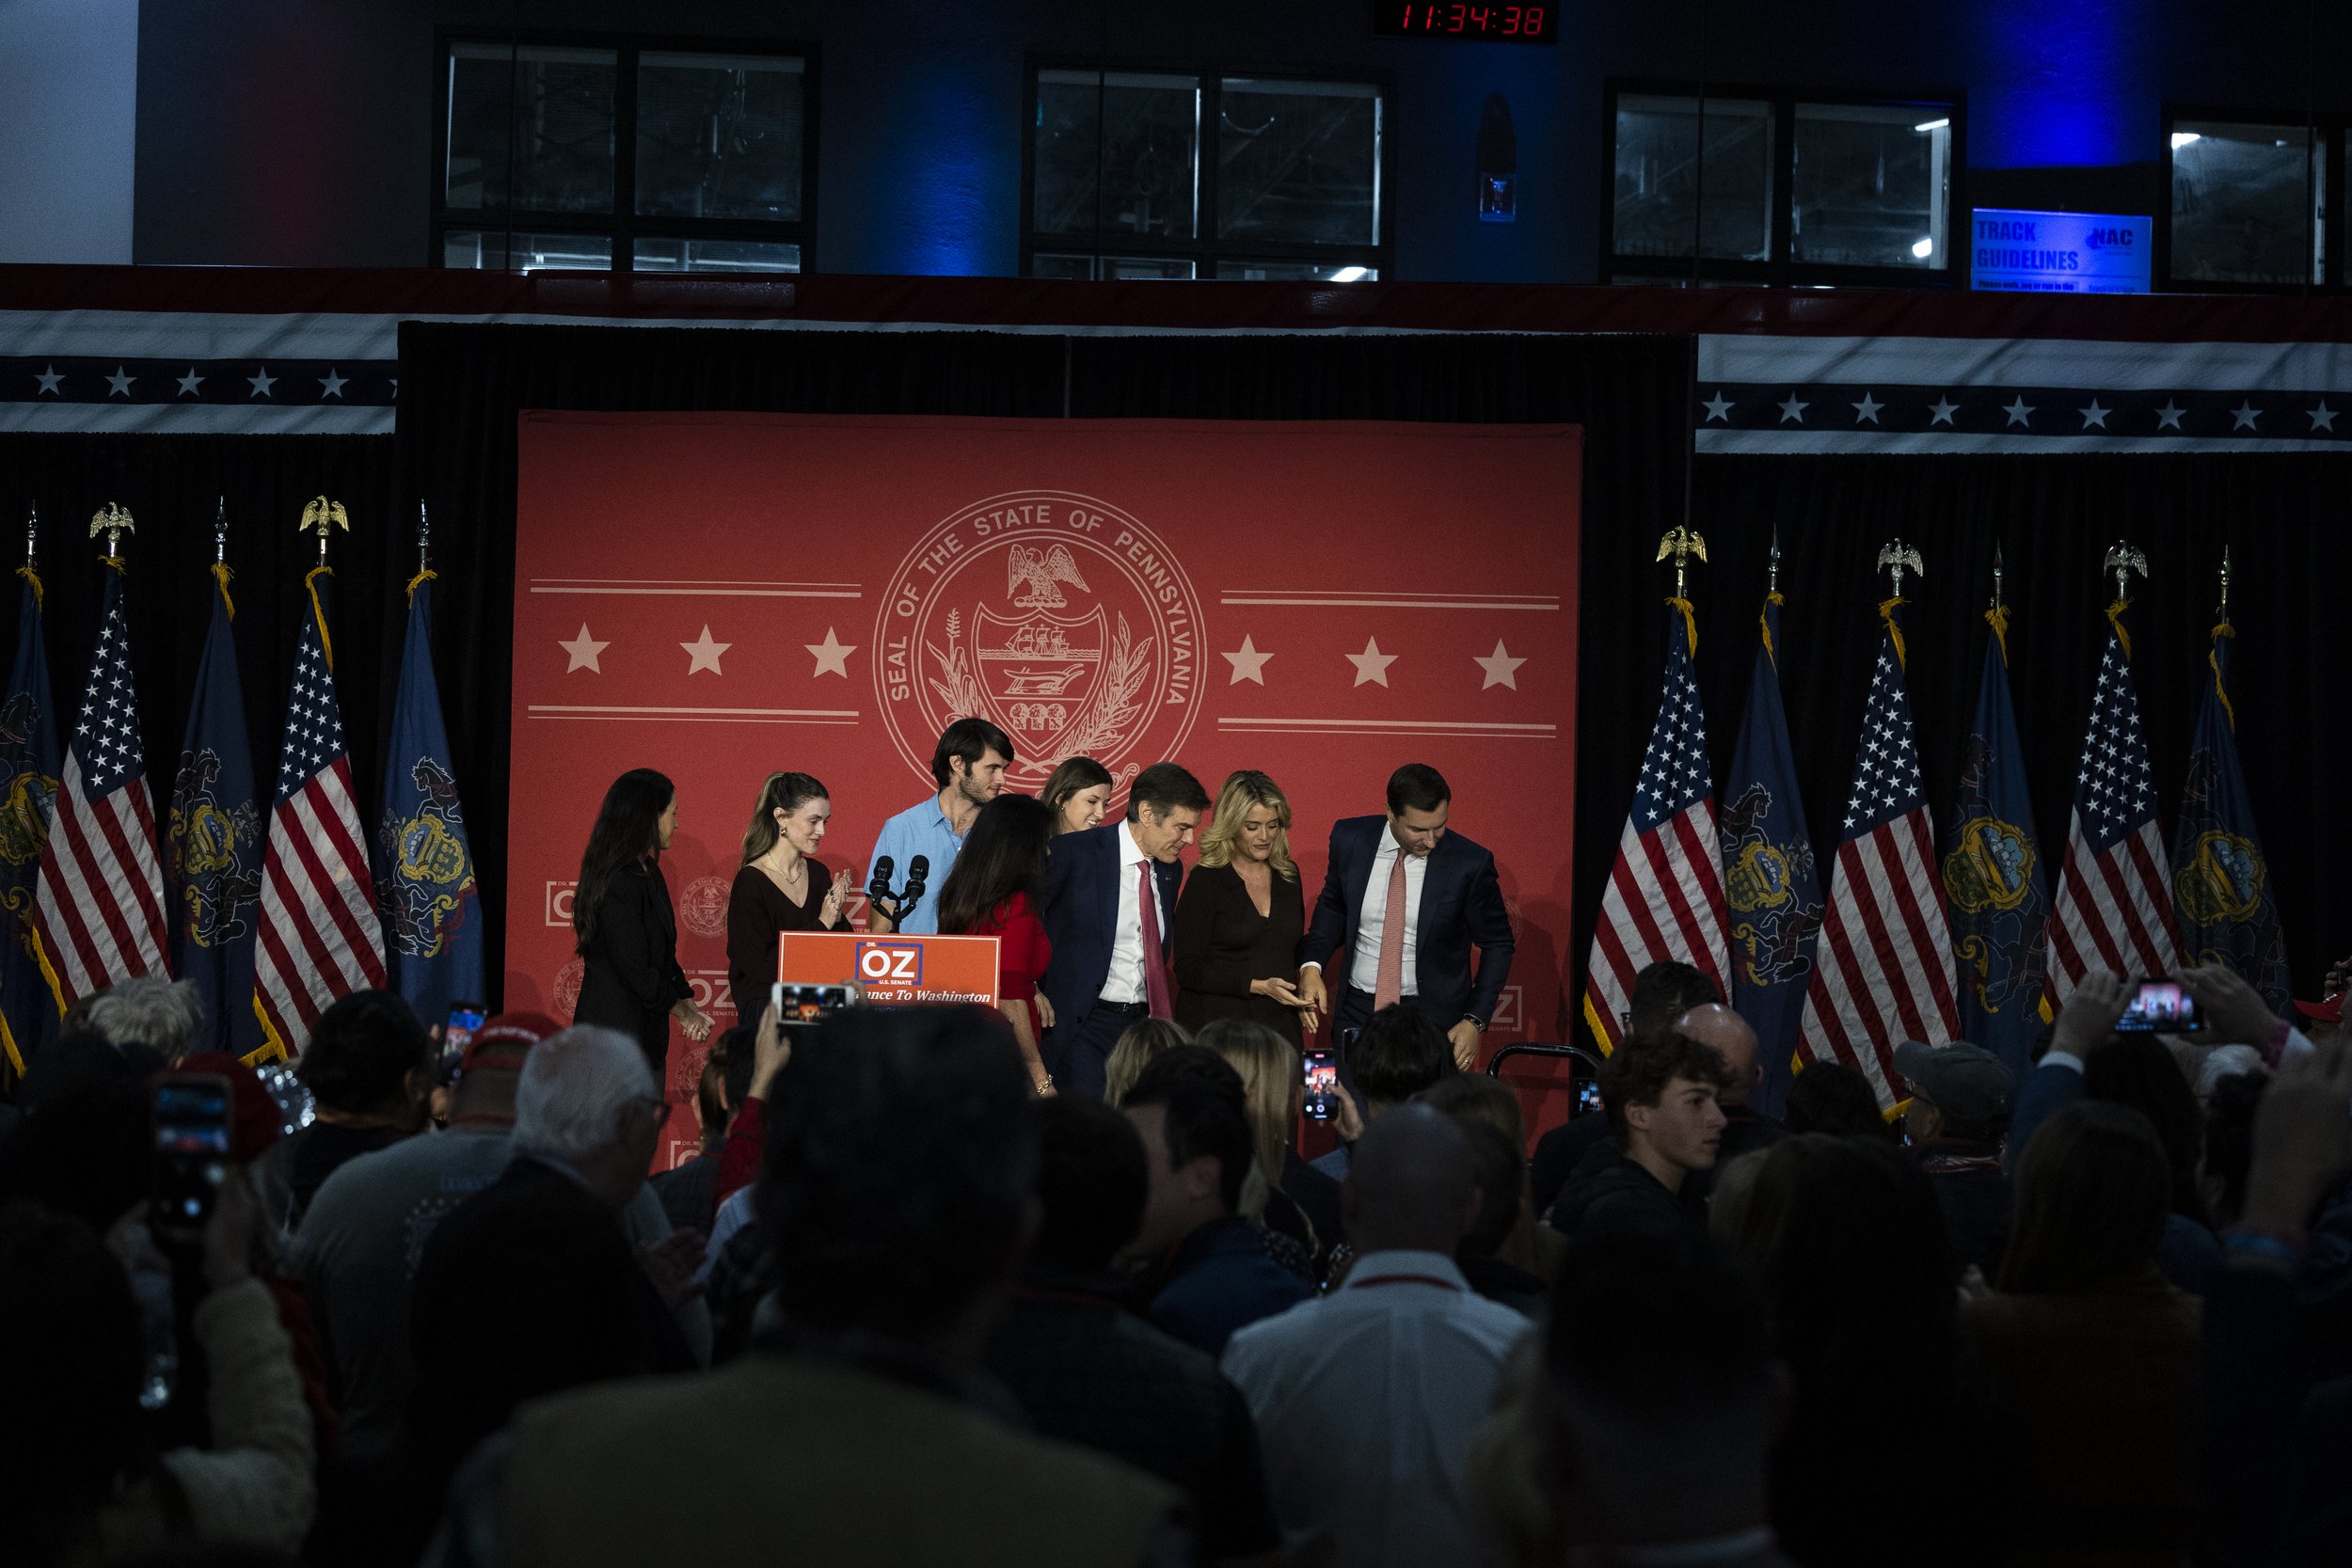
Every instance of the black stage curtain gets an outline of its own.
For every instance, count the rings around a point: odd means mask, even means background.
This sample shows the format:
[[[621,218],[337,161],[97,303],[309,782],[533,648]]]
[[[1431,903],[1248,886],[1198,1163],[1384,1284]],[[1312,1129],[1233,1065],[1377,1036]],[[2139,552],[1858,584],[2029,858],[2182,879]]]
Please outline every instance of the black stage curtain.
[[[61,739],[69,743],[88,673],[103,591],[102,543],[88,537],[90,515],[109,500],[132,512],[136,529],[121,544],[141,736],[160,823],[168,805],[212,605],[215,513],[225,498],[235,633],[254,771],[266,816],[297,641],[309,603],[302,578],[316,561],[316,541],[296,529],[305,501],[322,493],[345,505],[352,526],[329,546],[335,578],[329,608],[338,691],[361,801],[374,800],[405,626],[403,585],[415,570],[413,505],[404,518],[393,511],[393,440],[388,436],[268,436],[8,433],[0,436],[0,557],[10,569],[23,564],[23,529],[28,507],[38,505],[47,652]],[[480,544],[441,536],[436,559],[461,577],[472,573]],[[450,684],[454,654],[476,651],[445,613],[439,625],[441,679]],[[8,650],[13,650],[22,585],[6,581]]]
[[[444,675],[444,696],[482,874],[493,974],[502,962],[504,851],[517,414],[526,408],[678,409],[982,416],[1391,420],[1582,424],[1587,432],[1583,504],[1585,581],[1597,587],[1627,582],[1617,560],[1654,542],[1680,515],[1689,410],[1689,340],[1629,337],[1154,337],[936,332],[752,331],[404,324],[401,336],[402,396],[398,432],[401,495],[424,497],[455,534],[488,542],[469,579],[439,584],[441,618],[465,621],[483,653],[464,685]],[[1593,615],[1588,589],[1578,732],[1587,777],[1631,780],[1644,736],[1628,731],[1625,628],[1608,614]],[[1626,808],[1624,795],[1596,786],[1579,796],[1576,831],[1605,858]],[[1580,872],[1579,911],[1595,898],[1606,862]],[[1381,780],[1351,785],[1371,810]],[[1429,519],[1431,548],[1443,548],[1445,519]],[[1568,961],[1581,963],[1581,925]]]
[[[2345,673],[2352,668],[2352,621],[2342,609],[2352,568],[2352,463],[2332,454],[2074,455],[1710,457],[1696,462],[1695,520],[1710,546],[1711,565],[1693,567],[1700,670],[1718,781],[1726,776],[1757,647],[1756,622],[1774,528],[1783,552],[1782,683],[1815,847],[1826,856],[1836,845],[1888,578],[1872,566],[1882,545],[1898,535],[1922,551],[1927,575],[1904,582],[1909,687],[1933,811],[1947,824],[1989,632],[1984,619],[1996,543],[2004,558],[2011,684],[2039,832],[2053,880],[2059,863],[2114,583],[2100,565],[2109,545],[2126,537],[2148,556],[2149,578],[2134,579],[2127,628],[2167,832],[2171,830],[2204,681],[2224,546],[2233,553],[2233,689],[2238,740],[2301,994],[2313,994],[2328,962],[2352,945],[2351,828],[2345,820]],[[1595,534],[1588,546],[1586,699],[1617,712],[1614,752],[1588,749],[1581,762],[1588,821],[1626,810],[1632,785],[1624,746],[1649,724],[1665,635],[1661,599],[1671,568],[1654,564],[1655,539]],[[1599,840],[1587,835],[1579,913],[1588,923],[1597,905]],[[1594,657],[1604,623],[1637,658]]]

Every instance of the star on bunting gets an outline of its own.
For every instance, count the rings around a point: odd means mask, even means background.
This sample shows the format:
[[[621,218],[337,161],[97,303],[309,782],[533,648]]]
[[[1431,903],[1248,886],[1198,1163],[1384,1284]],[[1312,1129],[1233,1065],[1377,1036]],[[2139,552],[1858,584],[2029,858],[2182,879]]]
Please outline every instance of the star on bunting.
[[[1250,637],[1246,635],[1239,651],[1220,653],[1232,665],[1229,685],[1248,681],[1261,686],[1264,685],[1263,672],[1265,662],[1273,657],[1273,653],[1256,650]]]
[[[110,387],[109,396],[119,396],[128,397],[131,386],[136,378],[126,373],[123,366],[119,364],[116,372],[105,377]]]
[[[1499,640],[1491,656],[1472,656],[1474,660],[1483,670],[1482,690],[1499,685],[1517,690],[1516,670],[1526,662],[1525,657],[1510,657],[1502,641]]]
[[[1794,421],[1802,424],[1804,412],[1809,406],[1809,403],[1799,400],[1792,390],[1790,397],[1777,405],[1782,411],[1781,422]]]
[[[272,388],[277,378],[267,373],[265,366],[257,367],[257,374],[247,378],[252,389],[251,396],[266,397],[272,395]]]
[[[601,673],[599,657],[602,651],[610,645],[610,641],[595,640],[583,621],[577,636],[571,640],[558,640],[558,644],[568,656],[566,674],[584,668],[593,673]]]
[[[178,379],[178,390],[180,395],[199,395],[201,383],[205,378],[191,365],[186,373]]]
[[[847,678],[846,659],[856,650],[856,646],[838,643],[835,628],[829,625],[825,641],[821,643],[803,645],[817,658],[812,677],[829,673]]]
[[[322,397],[342,398],[342,389],[349,378],[342,378],[335,368],[331,366],[327,377],[321,378]]]
[[[721,656],[733,646],[731,642],[719,642],[713,640],[709,627],[706,623],[697,641],[692,642],[682,642],[678,645],[690,655],[690,667],[688,674],[704,671],[723,675],[720,661]]]
[[[2027,405],[2020,393],[2011,404],[2003,406],[2003,410],[2009,417],[2009,425],[2026,425],[2030,429],[2029,417],[2035,411],[2032,405]]]
[[[63,373],[56,372],[52,362],[45,365],[44,372],[37,374],[36,378],[40,385],[37,395],[61,396],[59,386]]]
[[[1713,399],[1703,401],[1702,405],[1707,411],[1707,417],[1709,421],[1720,420],[1727,420],[1728,412],[1734,405],[1732,402],[1724,398],[1719,388]]]
[[[1375,639],[1368,637],[1366,647],[1362,653],[1343,655],[1356,666],[1354,687],[1373,682],[1388,687],[1387,669],[1398,656],[1380,653]]]
[[[1869,390],[1866,389],[1864,399],[1854,404],[1857,424],[1867,420],[1875,424],[1879,423],[1879,413],[1885,404],[1876,399]]]

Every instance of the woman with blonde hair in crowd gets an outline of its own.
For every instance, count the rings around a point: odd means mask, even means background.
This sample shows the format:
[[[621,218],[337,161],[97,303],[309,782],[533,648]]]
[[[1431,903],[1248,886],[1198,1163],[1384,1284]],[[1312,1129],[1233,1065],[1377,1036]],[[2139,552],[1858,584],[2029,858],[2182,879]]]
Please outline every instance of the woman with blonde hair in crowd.
[[[1292,1144],[1304,1095],[1301,1053],[1272,1029],[1248,1019],[1217,1018],[1201,1026],[1193,1042],[1213,1051],[1237,1071],[1244,1085],[1255,1157],[1254,1167],[1242,1196],[1241,1212],[1271,1230],[1291,1237],[1307,1248],[1321,1272],[1343,1235],[1338,1183],[1301,1160]]]
[[[1130,1025],[1120,1037],[1106,1059],[1104,1101],[1114,1108],[1120,1106],[1148,1063],[1168,1049],[1191,1042],[1190,1032],[1172,1021],[1146,1017]]]
[[[1316,1024],[1315,1015],[1295,990],[1298,948],[1306,921],[1301,881],[1286,844],[1293,810],[1279,786],[1264,772],[1244,769],[1230,775],[1217,794],[1210,820],[1200,835],[1200,856],[1176,904],[1172,934],[1173,971],[1180,989],[1175,1017],[1196,1032],[1214,1018],[1254,1020],[1296,1048]]]
[[[1040,798],[1056,812],[1056,834],[1082,831],[1098,825],[1104,820],[1114,786],[1112,776],[1103,765],[1090,757],[1080,755],[1065,758],[1049,777]]]

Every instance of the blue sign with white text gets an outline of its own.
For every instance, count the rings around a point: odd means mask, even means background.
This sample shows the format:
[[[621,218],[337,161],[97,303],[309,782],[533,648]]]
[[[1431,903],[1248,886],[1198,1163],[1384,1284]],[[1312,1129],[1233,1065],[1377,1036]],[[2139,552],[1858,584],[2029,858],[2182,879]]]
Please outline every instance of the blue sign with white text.
[[[1975,209],[1971,228],[1971,286],[1979,291],[2123,293],[2151,292],[2153,220],[2145,216]]]

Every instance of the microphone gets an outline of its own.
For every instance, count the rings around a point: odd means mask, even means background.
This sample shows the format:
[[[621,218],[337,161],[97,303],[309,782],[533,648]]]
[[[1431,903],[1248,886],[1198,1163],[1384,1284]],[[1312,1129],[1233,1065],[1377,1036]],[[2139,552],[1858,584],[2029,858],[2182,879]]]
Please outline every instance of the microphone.
[[[886,900],[890,895],[889,891],[894,863],[891,856],[879,856],[872,865],[867,891],[870,900]]]
[[[920,854],[912,857],[909,868],[909,879],[900,900],[901,911],[911,910],[920,899],[927,887],[929,865],[928,857]]]

